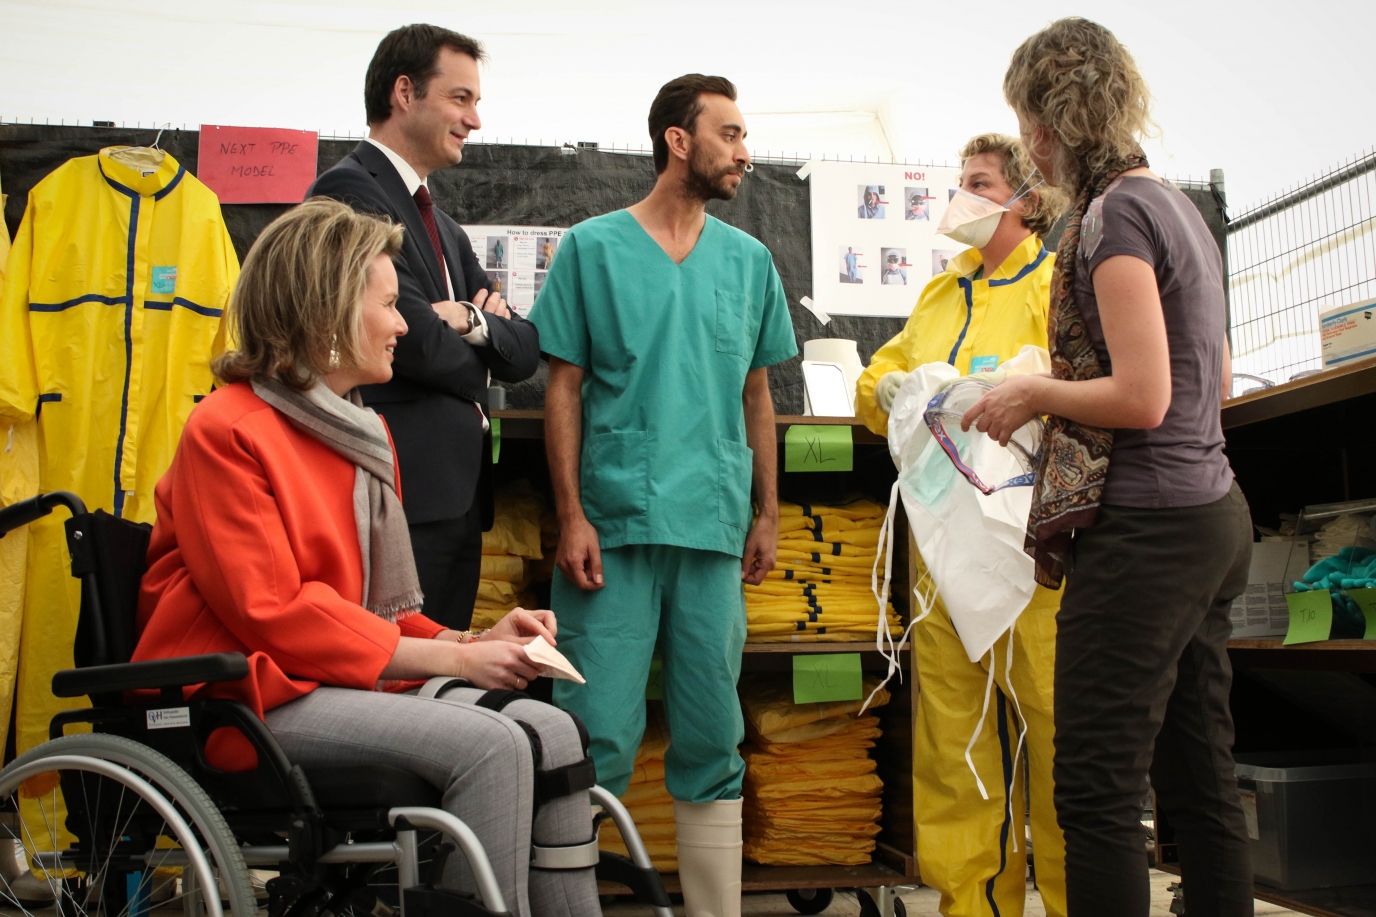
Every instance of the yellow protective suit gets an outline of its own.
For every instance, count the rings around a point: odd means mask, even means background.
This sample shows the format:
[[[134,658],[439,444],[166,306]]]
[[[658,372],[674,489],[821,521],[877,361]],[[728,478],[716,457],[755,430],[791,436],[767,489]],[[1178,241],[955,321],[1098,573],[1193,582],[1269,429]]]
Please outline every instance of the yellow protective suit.
[[[154,521],[153,488],[169,465],[187,416],[212,385],[209,362],[221,347],[221,316],[240,268],[215,195],[166,153],[145,149],[111,148],[66,162],[33,188],[10,255],[0,301],[0,435],[10,426],[36,425],[37,481],[23,491],[73,490],[88,505],[140,522]],[[20,753],[46,740],[51,716],[79,702],[55,699],[49,690],[53,672],[71,666],[80,584],[71,576],[60,511],[30,525],[18,668],[16,736]],[[20,471],[7,462],[0,490],[8,501]]]
[[[16,679],[21,631],[28,535],[23,528],[0,540],[0,748],[7,739]],[[0,419],[0,508],[35,495],[38,491],[37,422]],[[11,242],[7,227],[0,221],[0,291],[4,288],[5,268]],[[0,192],[0,215],[4,211],[6,196]]]
[[[914,743],[914,803],[919,867],[924,883],[941,891],[940,913],[954,917],[1021,917],[1025,902],[1026,837],[1023,769],[1014,756],[1020,731],[1018,710],[1026,727],[1027,774],[1031,797],[1031,828],[1038,885],[1048,915],[1065,915],[1064,840],[1055,818],[1052,775],[1055,620],[1061,593],[1038,587],[1013,630],[1011,678],[1007,664],[1009,636],[1004,634],[981,663],[970,663],[939,597],[931,614],[913,630],[913,651],[920,689]],[[1054,259],[1035,234],[1014,250],[997,270],[977,280],[970,279],[983,264],[979,250],[962,251],[925,289],[903,331],[878,351],[857,385],[857,413],[871,430],[886,435],[888,416],[875,405],[874,388],[882,375],[945,360],[964,373],[993,369],[1028,344],[1047,346],[1046,323]],[[990,664],[995,667],[995,689],[988,716],[969,755],[990,797],[984,800],[964,755],[982,713]],[[915,545],[910,543],[922,583],[925,571]]]

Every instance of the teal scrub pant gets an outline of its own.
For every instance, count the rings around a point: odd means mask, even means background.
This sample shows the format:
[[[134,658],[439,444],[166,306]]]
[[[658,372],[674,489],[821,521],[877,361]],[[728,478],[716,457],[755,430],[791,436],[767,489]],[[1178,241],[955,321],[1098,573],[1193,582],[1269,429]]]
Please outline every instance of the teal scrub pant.
[[[604,588],[586,593],[555,572],[551,603],[558,619],[558,648],[588,680],[586,686],[562,679],[554,682],[554,703],[580,718],[589,731],[599,784],[619,797],[628,787],[645,724],[645,689],[656,644],[661,650],[665,709],[672,738],[665,760],[666,787],[675,800],[698,803],[739,798],[745,766],[736,748],[743,739],[743,718],[736,690],[746,629],[740,558],[718,552],[652,544],[627,546],[602,551]]]

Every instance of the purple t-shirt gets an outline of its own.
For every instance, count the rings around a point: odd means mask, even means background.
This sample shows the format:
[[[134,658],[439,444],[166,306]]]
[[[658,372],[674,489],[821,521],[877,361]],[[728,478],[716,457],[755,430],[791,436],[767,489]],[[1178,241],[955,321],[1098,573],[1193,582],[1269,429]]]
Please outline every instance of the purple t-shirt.
[[[1171,372],[1171,402],[1162,424],[1152,430],[1115,429],[1114,442],[1103,498],[1105,504],[1144,508],[1184,507],[1205,504],[1226,496],[1234,477],[1225,454],[1220,412],[1223,355],[1226,339],[1226,307],[1220,254],[1215,240],[1192,202],[1176,186],[1148,176],[1127,176],[1113,183],[1107,193],[1091,204],[1083,224],[1074,294],[1102,366],[1111,375],[1111,363],[1105,343],[1092,278],[1093,271],[1109,257],[1129,254],[1154,267],[1167,332]]]

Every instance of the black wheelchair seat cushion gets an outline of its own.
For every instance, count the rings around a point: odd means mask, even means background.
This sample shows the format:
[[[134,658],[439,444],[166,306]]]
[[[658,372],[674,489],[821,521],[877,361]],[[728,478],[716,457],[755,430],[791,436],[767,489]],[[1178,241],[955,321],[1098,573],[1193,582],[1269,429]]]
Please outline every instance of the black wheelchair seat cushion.
[[[441,807],[442,795],[440,790],[410,771],[386,765],[343,765],[305,768],[306,777],[318,804],[327,815],[333,811],[390,809],[396,807]]]

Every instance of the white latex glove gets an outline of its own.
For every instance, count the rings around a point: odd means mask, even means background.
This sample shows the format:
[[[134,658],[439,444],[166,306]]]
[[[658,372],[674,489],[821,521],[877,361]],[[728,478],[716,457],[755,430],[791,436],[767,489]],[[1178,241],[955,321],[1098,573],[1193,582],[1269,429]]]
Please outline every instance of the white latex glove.
[[[892,371],[881,377],[875,387],[875,398],[877,406],[885,413],[890,413],[893,402],[908,373],[901,371]]]

